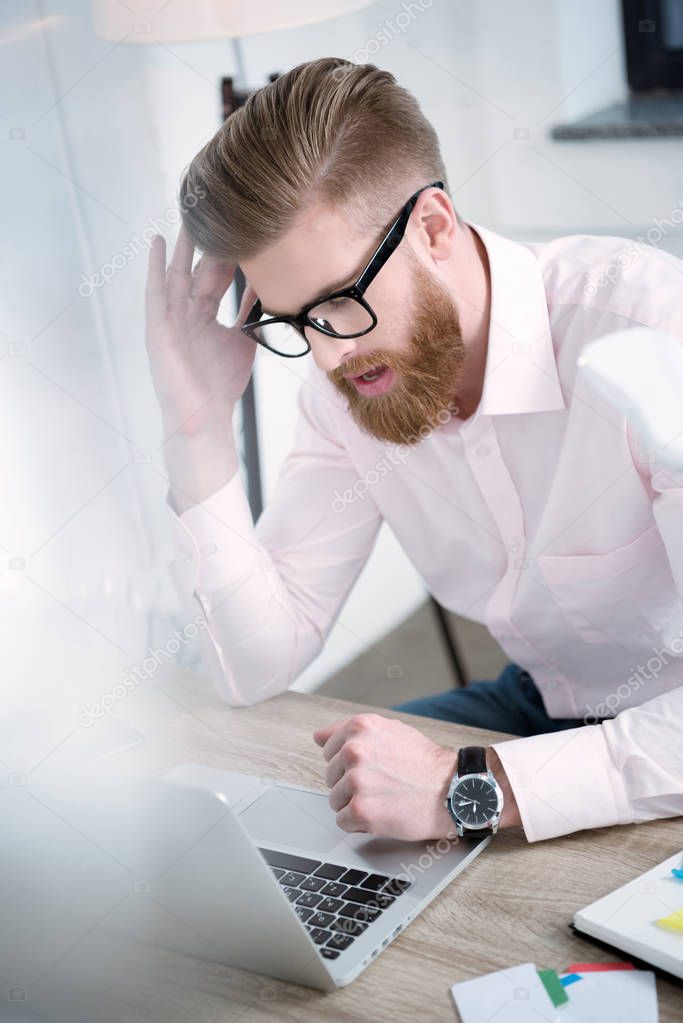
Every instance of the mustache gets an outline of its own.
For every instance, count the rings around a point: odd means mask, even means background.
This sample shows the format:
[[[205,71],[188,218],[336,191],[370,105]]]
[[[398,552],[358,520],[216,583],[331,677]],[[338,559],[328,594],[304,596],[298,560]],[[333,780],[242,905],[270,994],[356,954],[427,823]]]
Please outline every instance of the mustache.
[[[354,356],[348,359],[344,363],[327,374],[328,378],[334,383],[338,384],[347,382],[344,379],[346,375],[358,376],[383,365],[398,372],[413,365],[412,360],[398,353],[379,349],[366,355]]]

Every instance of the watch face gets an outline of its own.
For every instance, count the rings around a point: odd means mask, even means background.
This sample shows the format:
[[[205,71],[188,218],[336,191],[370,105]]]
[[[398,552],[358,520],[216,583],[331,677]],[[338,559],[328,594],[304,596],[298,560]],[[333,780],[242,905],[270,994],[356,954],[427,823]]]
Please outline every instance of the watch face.
[[[455,815],[463,824],[469,827],[481,827],[485,825],[496,815],[498,808],[498,800],[496,791],[492,784],[486,778],[470,777],[458,783],[451,797],[451,804]]]

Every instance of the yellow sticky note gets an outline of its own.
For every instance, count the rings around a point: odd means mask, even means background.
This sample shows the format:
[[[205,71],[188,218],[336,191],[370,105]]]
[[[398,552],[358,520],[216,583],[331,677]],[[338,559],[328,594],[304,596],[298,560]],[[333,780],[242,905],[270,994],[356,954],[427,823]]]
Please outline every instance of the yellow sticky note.
[[[667,916],[659,919],[655,921],[656,924],[665,929],[682,934],[683,936],[683,909],[679,909]]]

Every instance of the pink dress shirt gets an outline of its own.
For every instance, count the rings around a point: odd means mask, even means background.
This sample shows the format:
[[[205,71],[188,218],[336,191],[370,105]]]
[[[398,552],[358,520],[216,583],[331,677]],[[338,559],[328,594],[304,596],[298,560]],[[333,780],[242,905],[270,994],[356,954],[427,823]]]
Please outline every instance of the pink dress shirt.
[[[299,417],[294,447],[284,463],[271,501],[254,529],[240,477],[179,517],[171,511],[178,557],[169,566],[180,593],[203,609],[210,625],[202,632],[206,665],[221,693],[231,705],[253,704],[285,690],[320,650],[372,548],[382,520],[387,521],[436,599],[449,610],[485,624],[509,657],[531,674],[552,717],[610,717],[605,723],[495,743],[517,799],[527,840],[535,841],[583,829],[683,814],[683,475],[659,469],[625,418],[592,392],[576,364],[585,343],[614,330],[646,325],[683,339],[683,261],[650,247],[624,258],[631,242],[624,238],[576,235],[544,243],[518,243],[471,223],[485,245],[491,268],[491,317],[483,391],[477,411],[466,421],[451,418],[413,448],[391,445],[360,432],[327,377],[313,365],[299,395]]]

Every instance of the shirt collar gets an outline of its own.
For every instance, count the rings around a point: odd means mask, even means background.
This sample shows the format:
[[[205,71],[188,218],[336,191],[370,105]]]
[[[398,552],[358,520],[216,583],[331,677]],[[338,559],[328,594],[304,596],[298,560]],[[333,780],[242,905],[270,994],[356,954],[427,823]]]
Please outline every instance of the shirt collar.
[[[528,248],[475,223],[468,222],[468,226],[476,232],[485,247],[489,261],[491,282],[491,303],[486,365],[481,399],[475,414],[491,415],[559,410],[566,407],[559,380],[550,327],[546,293],[540,265],[534,253]]]

